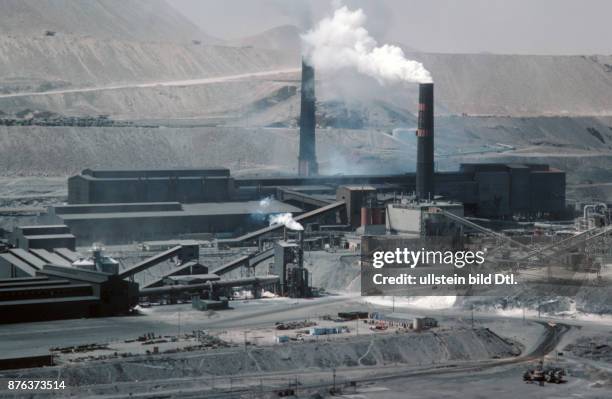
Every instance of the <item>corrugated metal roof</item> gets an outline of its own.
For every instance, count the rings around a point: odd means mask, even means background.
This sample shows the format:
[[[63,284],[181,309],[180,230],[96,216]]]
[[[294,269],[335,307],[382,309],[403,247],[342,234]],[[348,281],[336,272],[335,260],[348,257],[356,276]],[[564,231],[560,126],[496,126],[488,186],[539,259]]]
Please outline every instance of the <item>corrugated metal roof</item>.
[[[74,238],[76,237],[72,234],[47,234],[43,235],[25,235],[24,237],[29,240],[52,239],[59,239]]]
[[[65,259],[70,262],[74,262],[80,258],[81,257],[83,257],[78,253],[73,251],[67,248],[55,248],[54,251],[56,253]]]
[[[18,268],[23,272],[31,276],[33,276],[36,274],[37,268],[32,266],[10,253],[1,253],[0,258],[1,258],[12,265]]]
[[[39,269],[43,269],[45,262],[36,256],[20,248],[9,249],[9,253],[10,253],[23,260],[29,264]]]
[[[30,249],[30,252],[34,254],[39,257],[48,264],[63,266],[71,266],[71,263],[57,255],[50,252],[44,249]]]
[[[61,224],[59,225],[34,225],[22,226],[18,226],[18,228],[24,230],[29,229],[33,230],[37,229],[41,230],[53,228],[56,229],[65,229],[69,228],[65,225]]]
[[[96,302],[100,300],[98,296],[78,296],[76,297],[47,298],[25,300],[7,301],[0,301],[0,309],[4,306],[27,305],[31,305],[51,303],[61,303],[68,302],[66,303],[81,302]]]
[[[100,284],[105,282],[109,279],[109,275],[105,273],[69,267],[52,265],[46,265],[43,270],[38,273],[40,274],[82,281]]]

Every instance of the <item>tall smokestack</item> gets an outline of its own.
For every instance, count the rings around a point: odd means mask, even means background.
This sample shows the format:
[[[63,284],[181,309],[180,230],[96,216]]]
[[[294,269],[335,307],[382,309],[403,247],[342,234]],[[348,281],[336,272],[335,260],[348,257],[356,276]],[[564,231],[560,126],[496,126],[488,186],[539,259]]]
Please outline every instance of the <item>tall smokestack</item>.
[[[416,184],[416,194],[418,199],[429,199],[434,197],[434,88],[433,83],[421,83],[419,86],[419,99],[417,139],[417,161]]]
[[[300,121],[300,135],[298,165],[298,171],[300,176],[311,176],[318,174],[318,168],[316,160],[315,143],[315,127],[316,123],[315,112],[315,89],[314,68],[302,60],[301,98]]]

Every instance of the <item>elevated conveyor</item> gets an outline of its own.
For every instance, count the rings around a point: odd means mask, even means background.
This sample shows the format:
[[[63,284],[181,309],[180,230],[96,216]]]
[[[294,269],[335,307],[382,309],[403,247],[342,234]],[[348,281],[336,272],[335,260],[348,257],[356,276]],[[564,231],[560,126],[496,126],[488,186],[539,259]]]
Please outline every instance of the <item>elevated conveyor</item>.
[[[501,241],[526,250],[530,250],[530,247],[515,240],[507,236],[492,230],[479,225],[463,217],[454,214],[437,207],[433,207],[436,213],[440,213],[452,220],[463,225],[471,228],[483,234],[488,235]]]
[[[263,251],[259,251],[245,256],[242,256],[227,263],[210,272],[216,274],[220,276],[230,272],[240,267],[245,266],[253,267],[261,262],[274,256],[274,248],[270,248]]]
[[[192,259],[197,259],[199,256],[199,249],[198,245],[178,245],[176,246],[140,262],[128,269],[121,272],[118,276],[121,278],[126,278],[131,277],[135,274],[143,271],[149,268],[174,257],[178,257],[181,263],[187,262]]]
[[[590,229],[547,246],[530,252],[518,260],[521,261],[526,261],[533,258],[538,258],[542,260],[557,256],[567,251],[596,238],[606,235],[612,231],[612,226],[606,226],[604,227],[598,227]]]
[[[228,239],[222,239],[217,241],[219,245],[236,246],[257,240],[261,236],[277,231],[282,230],[285,226],[281,224],[277,224],[257,230],[239,237]],[[323,215],[329,212],[336,211],[345,206],[345,201],[337,201],[321,207],[309,212],[307,212],[294,218],[296,221],[301,222]]]

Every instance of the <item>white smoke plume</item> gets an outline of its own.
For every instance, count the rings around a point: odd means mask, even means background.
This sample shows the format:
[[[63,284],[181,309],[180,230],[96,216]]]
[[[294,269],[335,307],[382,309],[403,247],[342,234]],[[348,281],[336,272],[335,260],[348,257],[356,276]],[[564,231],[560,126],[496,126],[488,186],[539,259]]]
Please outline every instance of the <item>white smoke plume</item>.
[[[260,208],[264,208],[264,209],[269,207],[273,198],[270,196],[271,197],[266,197],[260,200],[259,203]]]
[[[294,220],[291,213],[282,213],[284,214],[271,215],[269,218],[269,222],[270,226],[280,224],[286,227],[291,230],[300,231],[304,230],[303,226],[298,222]]]
[[[316,27],[301,36],[304,48],[304,54],[307,60],[318,70],[337,71],[348,68],[354,69],[377,80],[380,84],[401,82],[424,83],[432,83],[431,73],[419,62],[407,59],[400,47],[386,44],[381,46],[373,39],[365,28],[366,16],[362,9],[351,11],[345,5],[335,10],[333,16],[327,17],[320,21]]]

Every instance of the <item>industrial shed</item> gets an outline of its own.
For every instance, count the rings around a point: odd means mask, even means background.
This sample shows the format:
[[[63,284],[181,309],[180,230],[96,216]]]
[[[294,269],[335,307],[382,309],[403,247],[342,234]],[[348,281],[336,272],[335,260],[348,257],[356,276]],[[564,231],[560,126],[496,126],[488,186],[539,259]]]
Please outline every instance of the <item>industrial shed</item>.
[[[66,224],[77,238],[79,246],[97,242],[109,244],[139,241],[171,239],[184,234],[205,233],[244,233],[268,225],[268,215],[282,213],[300,214],[302,209],[279,201],[271,200],[263,208],[259,201],[199,203],[190,204],[170,203],[158,203],[91,205],[70,205],[51,208],[49,217],[57,222]]]
[[[137,304],[138,292],[138,285],[115,276],[104,273],[62,266],[46,265],[43,270],[37,270],[34,277],[0,279],[0,323],[22,322],[26,321],[103,316],[109,316],[128,312],[131,308]]]
[[[176,201],[187,203],[218,201],[225,201],[229,199],[233,183],[228,168],[209,168],[205,169],[170,169],[148,170],[83,170],[81,174],[68,179],[68,203],[75,204],[118,203],[141,202],[157,202]]]

